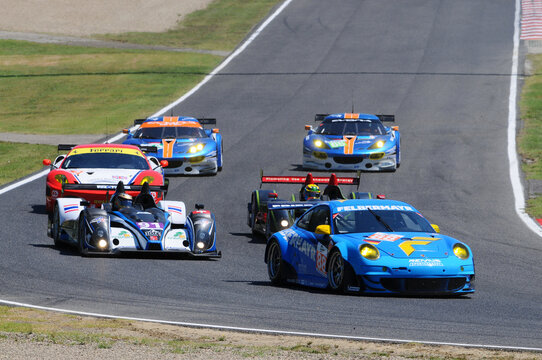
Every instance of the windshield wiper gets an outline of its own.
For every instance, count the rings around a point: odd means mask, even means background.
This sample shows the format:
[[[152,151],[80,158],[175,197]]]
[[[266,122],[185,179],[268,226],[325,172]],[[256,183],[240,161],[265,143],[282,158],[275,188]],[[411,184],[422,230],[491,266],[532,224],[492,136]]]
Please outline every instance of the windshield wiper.
[[[389,232],[393,232],[393,229],[377,214],[371,209],[369,208],[366,209],[378,220],[376,221],[380,222]]]

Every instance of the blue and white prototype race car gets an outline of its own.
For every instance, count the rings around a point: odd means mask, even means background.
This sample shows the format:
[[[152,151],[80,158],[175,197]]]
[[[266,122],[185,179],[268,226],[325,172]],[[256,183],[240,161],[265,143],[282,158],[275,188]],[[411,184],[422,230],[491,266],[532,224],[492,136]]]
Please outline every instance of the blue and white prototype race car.
[[[269,278],[274,285],[289,282],[319,288],[328,287],[337,292],[357,292],[378,294],[443,295],[462,295],[474,292],[474,264],[471,249],[465,244],[453,238],[440,234],[438,226],[430,224],[415,208],[404,202],[389,200],[366,199],[362,200],[341,200],[317,203],[298,218],[293,226],[274,234],[268,239],[265,254]],[[287,208],[284,203],[280,205],[283,209]]]
[[[400,134],[397,126],[388,127],[383,125],[382,122],[395,121],[395,115],[377,115],[353,113],[343,113],[341,114],[316,114],[315,121],[321,122],[315,130],[311,125],[306,125],[305,129],[309,131],[304,139],[303,150],[303,167],[307,169],[326,170],[352,170],[375,171],[395,171],[400,165],[401,160],[400,149]]]
[[[223,149],[222,138],[218,128],[206,129],[202,125],[216,124],[216,119],[210,118],[197,118],[182,116],[162,116],[135,120],[134,125],[140,125],[135,131],[131,132],[127,129],[123,131],[129,135],[123,143],[139,146],[156,147],[157,151],[155,155],[160,161],[167,160],[169,165],[164,169],[165,175],[177,175],[184,174],[188,175],[209,174],[215,174],[223,168]]]
[[[103,203],[101,208],[88,207],[89,202],[81,198],[57,198],[52,220],[47,234],[54,239],[55,245],[67,244],[75,246],[81,255],[98,254],[118,254],[127,252],[154,253],[175,253],[206,257],[222,257],[216,246],[216,226],[214,214],[203,209],[203,205],[196,205],[196,209],[187,215],[184,202],[178,201],[160,201],[156,204],[150,192],[161,190],[156,186],[149,186],[147,182],[141,186],[124,186],[121,181],[116,187],[111,188],[114,193],[109,202]],[[126,191],[141,191],[134,200]]]

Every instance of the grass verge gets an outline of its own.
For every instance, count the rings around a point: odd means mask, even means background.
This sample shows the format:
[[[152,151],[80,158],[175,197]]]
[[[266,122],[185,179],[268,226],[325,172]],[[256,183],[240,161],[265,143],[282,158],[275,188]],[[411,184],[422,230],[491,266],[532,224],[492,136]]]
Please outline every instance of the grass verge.
[[[12,143],[0,142],[0,185],[14,180],[21,177],[24,174],[29,174],[41,170],[43,167],[42,162],[43,158],[54,159],[58,154],[56,146],[20,143]]]
[[[239,359],[254,358],[277,359],[400,359],[542,359],[542,353],[502,351],[446,346],[432,346],[413,343],[396,344],[288,336],[226,332],[212,329],[192,328],[143,322],[77,316],[18,307],[0,306],[0,350],[11,351],[13,356],[19,349],[24,349],[24,355],[18,358],[53,358],[63,353],[63,358],[73,358],[90,359],[100,357],[124,359],[136,354],[141,358],[172,358],[201,359],[205,358],[224,359]],[[8,349],[2,345],[9,342],[13,343]],[[2,353],[8,358],[10,354]]]
[[[532,69],[532,75],[526,77],[524,85],[522,89],[520,104],[520,112],[523,125],[518,138],[518,151],[522,159],[522,169],[525,174],[527,180],[542,180],[542,76],[542,54],[531,54],[526,58]],[[526,210],[529,215],[535,218],[542,218],[542,196],[527,199],[527,205]]]
[[[212,50],[222,50],[229,51],[239,44],[255,25],[280,1],[276,0],[218,0],[209,4],[208,8],[190,13],[175,28],[163,33],[147,33],[133,32],[121,34],[111,34],[94,36],[100,39],[150,45],[162,45],[177,48],[186,48]]]

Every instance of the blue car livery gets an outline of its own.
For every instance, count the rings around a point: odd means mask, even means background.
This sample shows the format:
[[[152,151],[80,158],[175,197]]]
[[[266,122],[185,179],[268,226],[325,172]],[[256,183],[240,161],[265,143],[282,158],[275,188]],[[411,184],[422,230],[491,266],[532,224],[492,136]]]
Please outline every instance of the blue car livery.
[[[304,126],[308,133],[304,139],[303,152],[303,167],[307,169],[324,170],[351,170],[374,171],[395,171],[400,165],[401,160],[400,151],[400,134],[397,126],[387,127],[381,122],[395,121],[395,115],[378,115],[354,113],[343,113],[341,114],[317,114],[314,121],[321,121],[316,129],[309,125]]]
[[[218,129],[204,129],[202,125],[211,124],[216,124],[216,119],[203,118],[199,119],[181,116],[161,116],[135,120],[133,125],[140,125],[134,132],[125,130],[129,137],[122,143],[139,146],[143,149],[148,148],[156,149],[157,153],[153,154],[161,161],[166,159],[168,163],[164,170],[166,175],[185,174],[189,175],[208,174],[215,174],[222,169],[223,160],[222,156],[223,150],[222,137]]]
[[[404,202],[389,200],[366,199],[362,200],[340,200],[317,203],[298,218],[292,227],[273,234],[268,240],[265,255],[269,278],[274,285],[288,282],[319,288],[328,288],[340,292],[352,292],[427,295],[462,295],[474,292],[474,263],[471,249],[465,244],[453,238],[440,234],[438,226],[430,224],[415,208]],[[286,204],[281,203],[282,209],[287,209]]]

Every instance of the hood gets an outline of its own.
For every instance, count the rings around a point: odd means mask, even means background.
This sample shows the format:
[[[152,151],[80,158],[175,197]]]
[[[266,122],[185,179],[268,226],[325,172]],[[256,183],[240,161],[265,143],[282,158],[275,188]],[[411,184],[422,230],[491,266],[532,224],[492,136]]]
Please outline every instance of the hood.
[[[447,238],[439,234],[414,232],[398,233],[383,233],[367,233],[338,235],[349,241],[355,242],[359,245],[365,243],[369,243],[377,247],[379,251],[384,252],[389,255],[396,258],[445,258],[454,253]]]
[[[344,148],[349,138],[350,139],[355,138],[354,143],[354,150],[365,150],[379,140],[384,140],[388,143],[390,139],[390,135],[377,135],[379,136],[371,135],[365,136],[343,135],[314,135],[314,138],[319,138],[325,141],[331,149],[340,149]]]
[[[144,170],[120,169],[83,169],[80,168],[76,169],[66,169],[62,170],[72,174],[80,184],[116,184],[120,181],[127,185],[131,184],[137,175]]]

